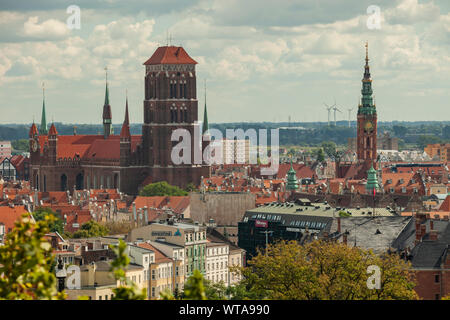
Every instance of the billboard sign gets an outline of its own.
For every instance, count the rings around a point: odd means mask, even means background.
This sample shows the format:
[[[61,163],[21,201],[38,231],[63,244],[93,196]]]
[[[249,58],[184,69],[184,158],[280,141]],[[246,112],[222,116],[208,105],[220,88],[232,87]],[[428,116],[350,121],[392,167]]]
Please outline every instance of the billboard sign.
[[[259,227],[266,228],[268,227],[268,221],[266,220],[255,220],[255,227]]]

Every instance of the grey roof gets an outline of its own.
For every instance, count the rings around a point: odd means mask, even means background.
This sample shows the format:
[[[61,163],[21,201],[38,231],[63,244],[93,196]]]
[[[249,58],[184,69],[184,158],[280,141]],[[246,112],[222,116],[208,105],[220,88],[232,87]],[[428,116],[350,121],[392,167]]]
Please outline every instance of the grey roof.
[[[110,271],[111,265],[112,260],[108,260],[104,261],[99,261],[95,262],[96,266],[96,271]],[[136,270],[143,269],[143,267],[142,266],[131,263],[124,269],[127,270]],[[84,265],[80,267],[81,272],[82,271],[86,271],[88,269],[88,265]]]
[[[354,217],[359,216],[365,217],[371,215],[373,212],[373,208],[344,208],[338,207],[334,208],[330,205],[325,203],[313,203],[310,205],[304,205],[291,202],[281,203],[276,202],[245,211],[248,213],[282,214],[311,215],[325,217],[337,217],[340,211],[345,211]],[[391,208],[375,208],[375,216],[396,216],[397,214],[393,213]]]
[[[412,259],[411,260],[412,266],[417,269],[422,268],[430,269],[431,268],[440,268],[441,263],[443,262],[442,259],[445,255],[448,244],[440,241],[425,240],[417,244],[411,252]]]
[[[348,245],[354,245],[356,240],[356,246],[365,249],[371,249],[375,252],[384,252],[393,246],[394,242],[408,224],[412,218],[411,217],[395,216],[390,217],[378,217],[374,218],[370,217],[349,217],[341,218],[341,234],[338,241],[342,243],[342,234],[347,231],[349,232],[347,239]],[[337,232],[337,219],[334,219],[329,232],[332,233],[330,236]]]
[[[408,224],[393,243],[392,247],[398,250],[403,250],[409,248],[411,251],[415,244],[416,235],[415,226],[416,219],[417,218],[413,217]],[[444,242],[450,243],[450,226],[449,221],[441,220],[433,220],[433,229],[438,231],[438,239]],[[427,233],[430,229],[430,220],[423,223],[426,227]],[[427,240],[428,238],[428,234],[422,239]]]
[[[176,248],[176,249],[180,249],[184,248],[184,247],[171,243],[164,241],[160,239],[154,239],[156,240],[150,241],[150,243],[151,245],[153,241],[154,242],[165,245]]]

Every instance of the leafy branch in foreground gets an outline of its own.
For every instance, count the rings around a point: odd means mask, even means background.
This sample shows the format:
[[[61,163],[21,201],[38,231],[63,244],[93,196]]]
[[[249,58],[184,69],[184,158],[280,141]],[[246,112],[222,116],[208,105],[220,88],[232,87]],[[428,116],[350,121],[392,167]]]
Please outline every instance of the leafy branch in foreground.
[[[113,289],[114,297],[113,295],[112,300],[145,300],[146,296],[145,289],[140,291],[137,287],[135,283],[127,279],[125,271],[130,262],[129,258],[125,253],[127,245],[123,240],[119,240],[119,244],[110,246],[115,253],[116,257],[111,264],[111,271],[113,271],[114,278],[119,282],[119,286]]]
[[[57,280],[52,267],[54,264],[54,258],[51,245],[44,237],[49,231],[49,225],[54,224],[55,217],[51,215],[44,216],[41,220],[36,222],[30,218],[29,214],[24,214],[15,224],[15,228],[7,235],[4,246],[0,246],[0,299],[16,300],[61,300],[66,298],[65,293],[57,293]]]

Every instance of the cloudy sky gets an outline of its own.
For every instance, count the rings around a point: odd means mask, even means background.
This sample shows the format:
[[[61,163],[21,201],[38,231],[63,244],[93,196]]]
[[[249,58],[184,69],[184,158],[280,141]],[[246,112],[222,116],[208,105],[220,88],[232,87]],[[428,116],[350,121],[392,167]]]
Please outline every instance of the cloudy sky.
[[[271,0],[150,0],[146,1],[92,0],[42,0],[38,1],[0,0],[0,123],[29,123],[34,119],[39,122],[42,103],[42,81],[46,88],[47,119],[70,123],[100,123],[104,98],[104,67],[108,66],[113,123],[123,122],[126,89],[128,89],[131,122],[143,122],[144,69],[143,64],[159,45],[166,45],[167,33],[172,35],[174,45],[182,45],[197,62],[198,99],[202,117],[204,100],[203,80],[207,78],[209,122],[265,121],[287,121],[289,116],[294,121],[327,121],[327,112],[323,104],[335,102],[344,112],[337,119],[348,119],[347,109],[356,108],[360,94],[364,60],[364,42],[368,41],[374,92],[380,120],[450,120],[449,102],[450,48],[450,0],[299,0],[295,1]],[[77,5],[81,11],[81,29],[68,29],[69,5]],[[367,9],[371,4],[380,7],[380,29],[368,28],[367,22],[374,21]]]

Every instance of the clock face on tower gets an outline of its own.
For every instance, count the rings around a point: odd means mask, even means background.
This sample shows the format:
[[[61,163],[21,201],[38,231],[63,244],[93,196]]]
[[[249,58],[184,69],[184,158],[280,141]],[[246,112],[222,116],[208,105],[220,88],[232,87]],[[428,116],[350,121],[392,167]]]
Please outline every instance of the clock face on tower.
[[[371,121],[369,120],[368,122],[367,120],[364,126],[364,130],[367,132],[372,132],[373,130],[373,125]]]

